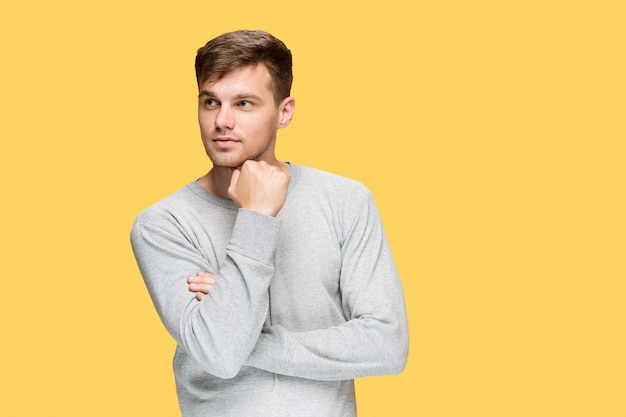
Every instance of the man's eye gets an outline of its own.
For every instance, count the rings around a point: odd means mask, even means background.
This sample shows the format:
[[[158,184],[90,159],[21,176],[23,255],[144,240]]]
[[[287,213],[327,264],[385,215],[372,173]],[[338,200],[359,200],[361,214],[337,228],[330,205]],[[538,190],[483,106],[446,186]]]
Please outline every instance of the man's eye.
[[[216,105],[216,101],[213,99],[206,99],[204,103],[207,106],[212,106]]]
[[[239,102],[239,106],[242,107],[249,107],[253,104],[252,103],[246,100],[243,100]]]

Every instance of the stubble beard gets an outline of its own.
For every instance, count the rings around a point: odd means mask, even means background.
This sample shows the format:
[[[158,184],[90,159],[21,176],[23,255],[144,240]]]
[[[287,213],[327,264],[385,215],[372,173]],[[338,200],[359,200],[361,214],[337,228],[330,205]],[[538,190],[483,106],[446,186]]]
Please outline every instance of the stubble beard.
[[[251,152],[241,154],[235,150],[219,150],[208,147],[206,151],[209,158],[215,168],[227,168],[232,169],[241,167],[245,161],[250,160],[257,161],[261,160],[263,156],[268,150],[271,145],[269,143],[268,146],[255,153],[249,153]]]
[[[259,161],[269,150],[276,141],[276,135],[274,135],[267,143],[265,147],[255,152],[245,149],[244,141],[240,138],[236,138],[241,141],[238,143],[237,147],[242,149],[229,149],[221,150],[214,147],[211,139],[202,139],[205,145],[205,150],[214,167],[228,168],[232,169],[241,167],[245,161],[250,160]],[[209,135],[209,138],[213,137]]]

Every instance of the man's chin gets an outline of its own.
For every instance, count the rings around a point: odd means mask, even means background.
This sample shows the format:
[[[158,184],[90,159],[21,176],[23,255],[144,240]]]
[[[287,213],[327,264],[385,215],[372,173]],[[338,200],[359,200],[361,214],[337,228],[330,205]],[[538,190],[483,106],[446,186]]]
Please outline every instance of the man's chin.
[[[220,154],[216,157],[212,157],[209,155],[210,160],[215,168],[225,168],[232,169],[239,168],[247,160],[242,158],[228,158],[220,157]]]
[[[233,169],[237,169],[240,168],[243,163],[241,164],[217,164],[213,163],[213,169],[220,169],[232,171]]]
[[[245,162],[249,160],[255,161],[259,161],[263,158],[257,157],[252,157],[250,158],[235,159],[217,158],[210,158],[212,163],[214,167],[220,168],[237,169],[241,167]]]

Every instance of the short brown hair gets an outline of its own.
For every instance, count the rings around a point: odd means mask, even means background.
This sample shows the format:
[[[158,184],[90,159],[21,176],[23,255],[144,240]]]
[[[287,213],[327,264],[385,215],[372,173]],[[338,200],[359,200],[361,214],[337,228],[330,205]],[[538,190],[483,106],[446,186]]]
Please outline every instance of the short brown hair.
[[[198,50],[195,61],[195,67],[198,86],[215,74],[219,79],[231,70],[250,65],[264,64],[268,70],[271,77],[271,88],[277,105],[285,98],[289,96],[293,79],[292,68],[292,56],[290,51],[281,40],[264,31],[240,30],[223,34],[211,40]]]

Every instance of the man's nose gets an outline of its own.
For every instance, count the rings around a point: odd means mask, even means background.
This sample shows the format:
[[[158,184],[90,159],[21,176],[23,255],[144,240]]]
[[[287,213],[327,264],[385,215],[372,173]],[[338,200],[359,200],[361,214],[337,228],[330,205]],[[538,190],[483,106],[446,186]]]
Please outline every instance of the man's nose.
[[[234,126],[234,111],[230,106],[222,105],[219,110],[219,111],[215,120],[216,127],[222,129],[232,129]]]

